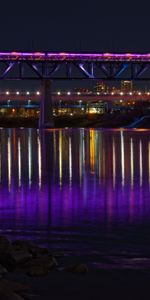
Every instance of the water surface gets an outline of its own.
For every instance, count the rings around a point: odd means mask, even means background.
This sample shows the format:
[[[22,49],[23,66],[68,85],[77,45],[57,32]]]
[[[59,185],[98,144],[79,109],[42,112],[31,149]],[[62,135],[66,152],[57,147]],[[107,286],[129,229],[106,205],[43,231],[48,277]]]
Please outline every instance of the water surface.
[[[53,248],[79,252],[100,253],[138,253],[142,255],[149,255],[150,235],[150,130],[109,130],[87,129],[58,129],[54,130],[18,129],[2,129],[0,131],[0,231],[13,238],[28,238],[47,245]]]

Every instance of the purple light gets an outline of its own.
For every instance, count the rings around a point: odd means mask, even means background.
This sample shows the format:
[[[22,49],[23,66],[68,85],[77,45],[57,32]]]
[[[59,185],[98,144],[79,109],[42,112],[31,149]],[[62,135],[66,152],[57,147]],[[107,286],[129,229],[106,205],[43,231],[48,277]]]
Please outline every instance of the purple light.
[[[51,52],[45,53],[47,52],[0,52],[0,60],[8,60],[6,59],[13,60],[47,60],[51,61],[56,60],[60,61],[63,60],[82,60],[105,61],[137,61],[139,60],[150,61],[150,53],[145,54],[135,53],[79,53],[61,52],[59,53],[55,52],[49,53]]]

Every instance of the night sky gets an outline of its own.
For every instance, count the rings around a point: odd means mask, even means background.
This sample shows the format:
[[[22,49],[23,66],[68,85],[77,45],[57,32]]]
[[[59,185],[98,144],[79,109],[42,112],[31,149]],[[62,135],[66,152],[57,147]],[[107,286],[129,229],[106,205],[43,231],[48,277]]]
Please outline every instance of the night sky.
[[[106,1],[88,1],[82,0],[78,1],[58,1],[21,1],[1,2],[0,9],[0,34],[1,50],[14,50],[35,51],[40,50],[57,51],[110,52],[150,52],[150,19],[149,6],[145,9],[144,5],[136,6],[126,2],[121,2],[118,4],[114,2],[110,3]]]
[[[129,2],[120,2],[117,6],[114,1],[110,3],[107,1],[98,1],[93,0],[89,1],[82,0],[70,1],[34,1],[29,1],[5,1],[1,1],[0,10],[1,10],[0,19],[0,27],[1,49],[11,50],[22,50],[26,49],[41,50],[45,50],[86,51],[146,51],[150,52],[150,40],[149,36],[150,26],[150,18],[149,7],[140,4],[139,8],[137,3],[132,8]]]

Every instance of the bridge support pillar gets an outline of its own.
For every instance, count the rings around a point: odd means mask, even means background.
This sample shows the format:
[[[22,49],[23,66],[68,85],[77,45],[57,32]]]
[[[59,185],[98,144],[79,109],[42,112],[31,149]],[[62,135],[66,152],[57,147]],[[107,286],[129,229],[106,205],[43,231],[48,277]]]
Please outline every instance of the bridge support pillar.
[[[51,81],[48,79],[43,79],[42,82],[41,96],[40,105],[40,109],[39,126],[41,128],[50,128],[54,127],[53,112],[52,98],[51,93]]]

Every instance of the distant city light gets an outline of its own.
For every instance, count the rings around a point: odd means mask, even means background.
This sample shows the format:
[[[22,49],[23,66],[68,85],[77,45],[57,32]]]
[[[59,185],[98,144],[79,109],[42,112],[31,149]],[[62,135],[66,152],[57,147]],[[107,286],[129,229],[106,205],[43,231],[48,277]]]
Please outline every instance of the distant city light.
[[[92,114],[97,113],[97,108],[91,107],[89,109],[89,114]]]
[[[120,95],[123,95],[125,93],[121,92],[120,91]]]
[[[124,100],[120,100],[120,103],[124,102],[122,101]]]
[[[38,91],[35,93],[38,95],[40,95],[40,92]]]
[[[57,95],[61,95],[61,92],[59,91],[58,90]]]
[[[18,91],[15,93],[18,95],[21,93]]]
[[[129,95],[132,95],[132,92],[130,92]]]
[[[111,92],[111,95],[114,95],[114,92]],[[120,92],[120,94],[121,94],[121,93]]]
[[[28,95],[31,93],[28,91],[25,93]]]
[[[9,95],[9,91],[6,91],[6,95]]]
[[[81,92],[77,92],[77,95],[81,95]]]
[[[68,90],[67,95],[71,95],[71,92],[69,91]]]
[[[138,92],[138,95],[141,95],[141,92]]]
[[[98,95],[101,93],[97,92],[97,96]]]

